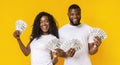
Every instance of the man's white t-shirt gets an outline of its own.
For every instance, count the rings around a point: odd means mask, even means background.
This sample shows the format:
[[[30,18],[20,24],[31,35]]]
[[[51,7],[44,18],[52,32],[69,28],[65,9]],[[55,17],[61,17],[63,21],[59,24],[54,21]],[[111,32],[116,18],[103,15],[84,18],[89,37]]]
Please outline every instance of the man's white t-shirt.
[[[80,41],[82,45],[82,46],[81,50],[76,51],[73,57],[69,57],[65,58],[65,60],[64,65],[91,65],[91,62],[89,56],[88,49],[89,35],[90,32],[92,28],[89,26],[85,24],[81,24],[77,26],[74,26],[70,24],[68,24],[59,29],[59,35],[60,39],[62,42],[67,41],[72,39],[76,39]]]

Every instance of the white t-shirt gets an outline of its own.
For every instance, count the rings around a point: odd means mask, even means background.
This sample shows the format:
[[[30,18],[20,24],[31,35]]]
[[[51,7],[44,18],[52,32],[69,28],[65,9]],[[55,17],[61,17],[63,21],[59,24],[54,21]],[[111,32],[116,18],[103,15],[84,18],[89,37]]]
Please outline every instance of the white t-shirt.
[[[51,40],[56,39],[58,39],[56,37],[50,34],[48,35],[42,35],[39,39],[35,39],[31,42],[30,46],[31,52],[31,65],[53,65],[51,61],[50,49],[48,49],[47,45]]]
[[[91,65],[91,64],[88,51],[89,34],[92,28],[89,26],[85,24],[81,24],[77,26],[73,26],[70,24],[68,24],[59,29],[59,35],[60,39],[62,42],[67,41],[72,39],[76,39],[80,41],[82,45],[82,49],[75,52],[74,56],[73,57],[69,57],[65,58],[65,60],[64,65]]]

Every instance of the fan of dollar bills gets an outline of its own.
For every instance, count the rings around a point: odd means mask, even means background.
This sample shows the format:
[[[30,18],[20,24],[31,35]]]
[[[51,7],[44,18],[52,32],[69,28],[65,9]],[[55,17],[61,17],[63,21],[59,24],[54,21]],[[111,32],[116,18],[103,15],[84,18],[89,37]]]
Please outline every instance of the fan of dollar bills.
[[[95,41],[93,40],[95,36],[97,36],[102,40],[106,39],[107,37],[107,35],[102,29],[98,28],[93,28],[91,32],[90,33],[90,37],[89,41],[90,43]]]
[[[19,30],[21,34],[23,31],[24,31],[27,26],[27,24],[22,20],[17,20],[16,23],[16,30]]]
[[[48,49],[52,50],[53,51],[58,48],[60,48],[60,43],[59,39],[54,39],[47,44]]]
[[[63,42],[61,46],[59,47],[66,52],[67,51],[71,48],[75,48],[76,51],[81,49],[82,47],[82,45],[79,40],[75,39],[71,39],[73,40],[70,40]]]

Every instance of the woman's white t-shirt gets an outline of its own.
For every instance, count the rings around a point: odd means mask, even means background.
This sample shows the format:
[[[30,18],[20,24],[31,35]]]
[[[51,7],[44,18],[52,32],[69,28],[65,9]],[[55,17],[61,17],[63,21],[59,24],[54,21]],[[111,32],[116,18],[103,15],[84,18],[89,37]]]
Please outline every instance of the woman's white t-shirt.
[[[50,34],[48,35],[42,35],[39,39],[35,39],[31,42],[30,46],[31,52],[31,65],[53,65],[51,61],[50,49],[48,49],[47,45],[51,40],[56,39],[58,39],[56,37]]]

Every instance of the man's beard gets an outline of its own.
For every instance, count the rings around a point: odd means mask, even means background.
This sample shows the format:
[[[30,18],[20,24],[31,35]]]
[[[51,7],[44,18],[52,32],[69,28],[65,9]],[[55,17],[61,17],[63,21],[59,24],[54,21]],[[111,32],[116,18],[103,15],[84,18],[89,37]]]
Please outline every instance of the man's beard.
[[[71,25],[76,26],[80,25],[81,23],[80,24],[80,19],[77,20],[78,23],[74,24],[76,23],[72,23],[74,22],[70,19],[69,18]]]

